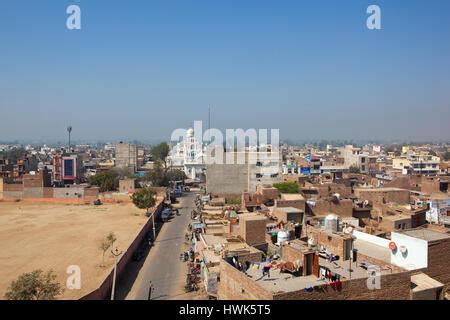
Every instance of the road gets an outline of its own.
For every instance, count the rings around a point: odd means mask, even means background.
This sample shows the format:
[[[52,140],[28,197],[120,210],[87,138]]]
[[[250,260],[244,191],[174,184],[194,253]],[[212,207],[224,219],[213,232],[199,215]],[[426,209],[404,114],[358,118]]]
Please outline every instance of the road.
[[[164,299],[182,299],[185,293],[184,289],[187,268],[186,264],[179,259],[181,253],[188,249],[184,236],[188,225],[190,221],[190,217],[194,204],[195,194],[188,193],[179,198],[179,215],[174,215],[170,221],[163,224],[154,244],[143,263],[133,263],[130,268],[140,269],[134,271],[134,275],[126,275],[125,278],[133,278],[121,280],[118,286],[118,298],[124,298],[128,300],[148,300],[149,295],[150,281],[154,289],[151,296],[151,300]],[[125,283],[131,281],[129,290]]]

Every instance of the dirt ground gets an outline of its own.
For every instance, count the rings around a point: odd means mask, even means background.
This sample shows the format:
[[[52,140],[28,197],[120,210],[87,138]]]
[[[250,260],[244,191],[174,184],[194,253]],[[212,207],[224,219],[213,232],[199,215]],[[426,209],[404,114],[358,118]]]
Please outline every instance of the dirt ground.
[[[64,292],[58,299],[77,299],[96,289],[101,282],[110,272],[114,262],[109,249],[105,255],[104,266],[102,260],[103,253],[99,246],[103,238],[110,232],[114,232],[117,238],[115,245],[121,250],[126,250],[147,220],[143,210],[137,209],[132,203],[106,204],[99,206],[84,204],[54,204],[23,202],[0,202],[0,299],[5,299],[4,295],[12,281],[25,272],[30,272],[36,269],[48,270],[53,269],[57,275],[61,286],[65,288]],[[81,270],[81,290],[70,290],[66,288],[66,280],[69,275],[66,271],[69,265],[78,265]]]

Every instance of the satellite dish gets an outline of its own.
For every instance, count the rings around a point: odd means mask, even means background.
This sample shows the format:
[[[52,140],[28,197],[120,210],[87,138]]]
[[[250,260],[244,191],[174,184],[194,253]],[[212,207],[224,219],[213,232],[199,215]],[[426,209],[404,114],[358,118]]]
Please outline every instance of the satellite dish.
[[[399,248],[401,253],[404,254],[406,254],[408,250],[407,250],[406,246],[402,245],[403,246],[399,246],[401,247]]]
[[[390,248],[393,252],[397,247],[395,242],[390,242],[389,245],[389,250]]]

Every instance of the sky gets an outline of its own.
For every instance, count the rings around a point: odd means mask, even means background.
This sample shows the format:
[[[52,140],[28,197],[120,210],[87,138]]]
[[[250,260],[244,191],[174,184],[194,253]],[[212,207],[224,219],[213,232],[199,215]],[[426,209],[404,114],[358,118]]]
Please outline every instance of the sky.
[[[211,128],[255,128],[280,129],[281,139],[297,139],[450,140],[450,0],[345,0],[318,0],[314,1],[288,0],[133,0],[128,1],[106,0],[17,0],[0,2],[0,140],[54,140],[66,137],[65,127],[72,125],[72,140],[140,140],[169,139],[173,129],[190,127],[195,120],[203,120],[206,127],[209,105],[211,109]],[[366,27],[367,7],[376,3],[381,9],[381,30],[370,30]],[[81,30],[67,30],[67,6],[77,4],[81,10]]]

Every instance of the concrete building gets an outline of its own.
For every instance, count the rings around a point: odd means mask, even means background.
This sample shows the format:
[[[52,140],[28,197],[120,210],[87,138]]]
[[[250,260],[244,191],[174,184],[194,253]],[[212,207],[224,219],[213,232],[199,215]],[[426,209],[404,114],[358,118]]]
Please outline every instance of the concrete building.
[[[368,160],[369,154],[362,152],[361,148],[354,147],[353,145],[347,145],[339,149],[339,151],[344,160],[344,165],[347,169],[354,165],[360,169],[361,173],[369,173],[369,165]]]
[[[413,175],[438,175],[440,171],[440,158],[432,155],[419,153],[412,153],[407,155],[407,159],[409,163],[409,167],[404,169],[407,169],[407,173]]]
[[[224,160],[221,164],[215,163],[206,165],[206,187],[207,191],[216,194],[227,194],[240,195],[244,192],[256,192],[258,185],[271,185],[282,181],[282,162],[279,154],[270,155],[270,153],[262,152],[224,152]]]
[[[137,145],[126,143],[121,142],[115,145],[115,166],[121,168],[127,168],[132,169],[134,173],[138,168],[138,149]]]

